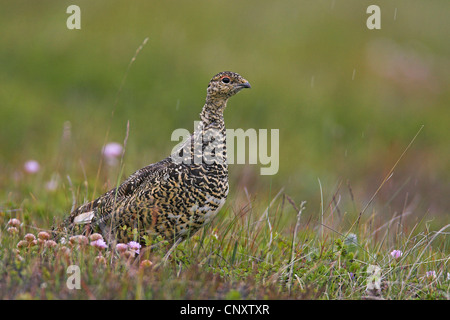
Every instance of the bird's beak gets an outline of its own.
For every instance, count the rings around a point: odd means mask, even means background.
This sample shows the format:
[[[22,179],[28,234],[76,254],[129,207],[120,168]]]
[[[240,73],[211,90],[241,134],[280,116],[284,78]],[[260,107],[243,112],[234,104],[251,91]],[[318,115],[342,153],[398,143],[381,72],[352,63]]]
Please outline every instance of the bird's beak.
[[[251,88],[251,86],[249,82],[247,81],[243,83],[236,85],[240,88]]]

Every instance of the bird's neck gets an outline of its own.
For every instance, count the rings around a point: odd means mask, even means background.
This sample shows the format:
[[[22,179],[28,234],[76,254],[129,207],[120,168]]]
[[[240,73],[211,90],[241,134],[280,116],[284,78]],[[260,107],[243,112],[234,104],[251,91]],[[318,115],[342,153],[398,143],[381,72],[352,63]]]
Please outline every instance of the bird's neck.
[[[208,102],[207,100],[200,115],[201,120],[196,125],[194,133],[181,145],[174,150],[171,156],[173,161],[188,164],[195,164],[200,165],[207,164],[207,168],[221,168],[222,173],[227,173],[226,133],[226,130],[223,115],[223,111],[226,106],[226,100],[220,104]]]
[[[225,127],[224,122],[223,113],[226,107],[227,100],[211,100],[207,99],[205,104],[200,114],[201,121],[202,121],[205,128],[212,127],[219,129],[222,129],[222,127]]]
[[[226,130],[223,115],[223,111],[226,107],[226,100],[218,102],[212,102],[207,100],[200,114],[201,121],[198,124],[193,135],[191,136],[192,142],[191,156],[198,161],[198,157],[204,162],[211,165],[217,164],[215,165],[227,166],[226,162],[227,157],[226,150]],[[197,153],[201,150],[201,154]]]

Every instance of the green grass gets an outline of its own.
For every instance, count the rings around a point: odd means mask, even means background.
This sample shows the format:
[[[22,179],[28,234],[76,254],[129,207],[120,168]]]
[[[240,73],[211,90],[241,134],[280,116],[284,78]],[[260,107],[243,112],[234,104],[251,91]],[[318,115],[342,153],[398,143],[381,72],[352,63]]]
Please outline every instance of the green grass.
[[[448,66],[448,1],[378,1],[382,14],[382,30],[370,31],[365,27],[367,3],[359,1],[243,1],[149,2],[133,4],[123,1],[79,1],[83,28],[76,32],[66,29],[66,8],[72,2],[50,1],[39,3],[6,2],[0,6],[0,293],[2,299],[125,298],[184,299],[210,298],[425,299],[449,299],[448,279],[450,190],[450,156],[448,128],[450,92]],[[168,249],[165,245],[142,258],[152,261],[152,267],[140,270],[138,261],[125,261],[112,247],[102,252],[107,266],[97,266],[95,248],[71,249],[66,257],[62,249],[16,248],[26,233],[50,228],[54,218],[61,219],[75,203],[80,204],[105,192],[137,169],[166,157],[175,144],[169,140],[174,128],[192,129],[204,100],[206,84],[215,73],[225,70],[237,71],[250,81],[252,89],[231,99],[225,113],[227,128],[280,129],[280,170],[275,176],[259,176],[259,165],[230,165],[230,194],[225,206],[210,226],[179,246],[163,268],[160,261]],[[126,154],[120,166],[108,166],[100,154],[105,141],[123,142],[127,136]],[[381,293],[374,296],[366,290],[367,269],[371,266],[381,267]],[[80,265],[83,285],[81,290],[68,290],[66,268],[72,264]],[[41,163],[41,170],[33,175],[24,173],[23,163],[31,158]],[[7,222],[16,217],[23,223],[17,235],[9,234]],[[350,233],[357,236],[357,246],[347,246],[345,239]],[[394,249],[403,251],[401,259],[393,260],[389,253]],[[130,66],[130,61],[146,37],[148,41]],[[58,183],[55,191],[45,189],[49,180]],[[301,201],[307,202],[298,223],[297,216]],[[426,272],[435,270],[436,278],[426,278]],[[411,147],[407,147],[422,126]]]
[[[357,222],[357,213],[337,212],[346,208],[344,203],[312,218],[307,218],[308,206],[300,207],[287,195],[280,193],[265,209],[257,199],[251,199],[237,208],[231,205],[220,213],[212,223],[176,248],[165,263],[163,258],[170,246],[164,244],[151,251],[143,251],[137,258],[125,257],[111,247],[101,250],[89,245],[58,244],[54,249],[40,245],[18,248],[17,244],[28,233],[38,234],[40,223],[34,223],[37,213],[34,208],[4,208],[0,216],[1,231],[0,256],[0,283],[2,299],[249,299],[448,299],[450,287],[448,263],[449,257],[448,225],[438,230],[431,230],[427,221],[420,221],[411,228],[402,224],[400,215],[385,222],[376,211]],[[72,264],[80,267],[81,289],[69,289],[67,284],[70,274],[66,269]],[[380,267],[380,290],[367,290],[370,266]],[[19,232],[11,235],[6,226],[12,215],[25,222],[18,228]],[[389,254],[394,249],[403,251],[403,255],[396,259]],[[151,262],[147,267],[140,265],[145,259]],[[434,271],[436,276],[427,276],[428,271]],[[105,258],[99,263],[98,254]]]

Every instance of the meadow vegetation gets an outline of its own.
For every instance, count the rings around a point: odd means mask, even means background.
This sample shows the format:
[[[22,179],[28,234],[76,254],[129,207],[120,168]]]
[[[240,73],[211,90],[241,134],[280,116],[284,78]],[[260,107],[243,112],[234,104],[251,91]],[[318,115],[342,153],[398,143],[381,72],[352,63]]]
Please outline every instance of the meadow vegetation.
[[[0,299],[449,299],[450,212],[449,73],[450,42],[444,40],[447,35],[449,1],[378,1],[382,11],[382,30],[368,30],[365,25],[367,3],[359,1],[243,1],[181,3],[176,1],[131,3],[118,1],[78,1],[82,14],[82,30],[67,30],[65,11],[70,1],[10,2],[0,5]],[[222,70],[236,71],[250,81],[252,89],[230,100],[224,117],[228,128],[280,129],[280,169],[274,176],[260,176],[260,165],[230,165],[230,193],[226,204],[211,224],[177,247],[165,262],[168,244],[137,253],[92,243],[95,239],[75,239],[65,244],[52,243],[46,235],[55,219],[59,220],[74,207],[107,191],[137,169],[166,157],[177,142],[170,141],[171,132],[179,127],[193,131],[193,121],[198,119],[210,77]],[[101,151],[108,142],[116,142],[124,147],[124,154],[109,162]],[[70,289],[67,284],[71,264],[80,267],[81,289]]]

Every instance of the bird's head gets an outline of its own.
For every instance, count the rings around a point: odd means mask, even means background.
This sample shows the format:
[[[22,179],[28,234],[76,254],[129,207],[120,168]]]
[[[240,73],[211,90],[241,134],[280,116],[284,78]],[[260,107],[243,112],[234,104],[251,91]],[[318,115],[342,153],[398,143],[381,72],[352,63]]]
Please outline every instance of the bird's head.
[[[251,88],[251,87],[248,81],[238,74],[233,72],[228,71],[224,71],[219,73],[213,77],[209,83],[207,90],[207,101],[214,102],[218,102],[225,101],[229,98],[237,93],[244,88]]]

